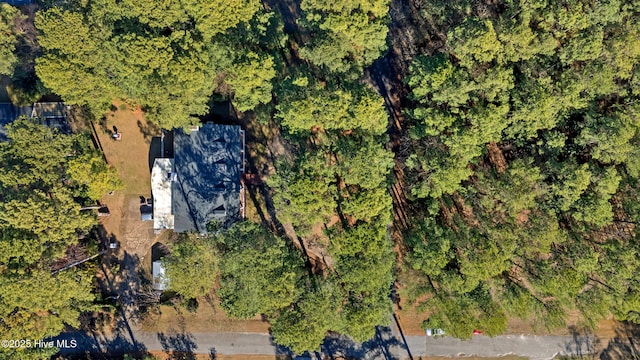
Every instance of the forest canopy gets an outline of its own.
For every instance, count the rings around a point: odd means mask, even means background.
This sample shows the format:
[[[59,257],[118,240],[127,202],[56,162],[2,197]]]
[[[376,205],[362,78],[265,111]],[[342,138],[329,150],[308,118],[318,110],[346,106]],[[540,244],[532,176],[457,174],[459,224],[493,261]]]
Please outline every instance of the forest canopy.
[[[78,244],[80,235],[85,235],[98,223],[94,213],[81,210],[83,200],[91,201],[120,186],[117,176],[105,163],[101,156],[92,151],[86,136],[82,134],[72,135],[61,134],[26,118],[21,118],[6,127],[7,141],[0,142],[0,230],[0,285],[3,289],[0,300],[0,333],[7,337],[40,339],[58,334],[66,325],[79,326],[79,313],[93,309],[96,296],[92,291],[95,272],[91,267],[72,268],[56,273],[52,272],[52,265],[65,256],[67,248]],[[87,160],[91,164],[103,163],[88,177],[82,172],[73,172],[71,165],[79,159]],[[105,187],[104,183],[114,185]]]
[[[86,105],[99,116],[107,110],[114,99],[120,98],[142,106],[150,120],[167,129],[187,126],[198,121],[194,116],[206,114],[215,83],[213,79],[218,72],[225,71],[230,59],[245,57],[242,50],[234,50],[222,34],[240,23],[250,21],[259,9],[259,3],[253,0],[223,1],[197,1],[160,3],[153,1],[122,1],[101,0],[96,2],[80,2],[68,9],[54,7],[38,13],[35,24],[40,33],[39,42],[45,53],[37,59],[37,73],[44,84],[71,104]],[[260,88],[261,84],[251,85],[246,80],[241,83],[231,80],[231,84],[242,97],[248,97],[250,89]],[[247,52],[247,60],[240,62],[233,73],[240,74],[243,68],[257,69],[257,64],[250,62],[252,56]],[[259,98],[242,100],[240,105],[243,109],[264,100]],[[267,68],[267,73],[262,76],[267,82],[274,76]],[[263,62],[268,65],[268,58],[254,60]]]
[[[592,327],[608,315],[640,324],[640,249],[635,227],[640,219],[640,3],[636,0],[529,0],[478,1],[302,0],[289,4],[251,0],[140,0],[75,0],[43,4],[34,16],[3,4],[0,8],[0,76],[11,77],[13,102],[31,103],[47,92],[100,118],[115,101],[140,106],[146,118],[163,129],[186,128],[212,115],[210,105],[229,100],[234,110],[227,121],[244,125],[248,140],[265,143],[248,144],[252,182],[247,190],[254,203],[264,202],[266,211],[257,210],[259,220],[239,222],[227,229],[216,228],[210,235],[181,234],[164,260],[171,288],[182,300],[216,296],[229,317],[245,319],[261,315],[270,322],[273,341],[298,353],[318,351],[327,335],[339,333],[361,342],[374,338],[376,326],[388,325],[394,314],[392,291],[423,313],[422,328],[442,328],[448,335],[468,339],[476,328],[493,337],[506,331],[509,320],[517,317],[539,329],[565,328],[570,312]],[[51,264],[96,224],[96,219],[78,208],[123,185],[84,135],[65,136],[23,118],[6,127],[9,140],[0,144],[0,286],[12,292],[0,295],[0,332],[15,335],[24,330],[35,338],[55,334],[93,304],[92,275],[86,268],[51,275]],[[20,294],[21,283],[38,288],[43,280],[56,285],[33,294]],[[32,18],[38,33],[36,42],[22,24]]]
[[[507,317],[517,316],[527,320],[537,319],[539,326],[563,327],[567,312],[577,308],[591,327],[611,311],[621,320],[637,318],[637,279],[624,258],[637,251],[632,238],[634,223],[625,209],[629,194],[636,200],[638,168],[638,70],[640,47],[637,4],[619,1],[569,2],[538,1],[534,5],[516,1],[495,9],[487,16],[473,15],[458,23],[449,23],[445,49],[434,54],[419,56],[413,61],[406,82],[411,87],[409,116],[412,120],[411,136],[414,146],[406,161],[411,178],[411,194],[417,203],[428,203],[429,213],[416,224],[405,239],[411,248],[408,276],[428,276],[430,285],[414,289],[433,295],[424,305],[432,313],[424,326],[443,328],[455,336],[468,337],[476,327],[493,336],[504,331]],[[447,11],[457,11],[454,3]]]

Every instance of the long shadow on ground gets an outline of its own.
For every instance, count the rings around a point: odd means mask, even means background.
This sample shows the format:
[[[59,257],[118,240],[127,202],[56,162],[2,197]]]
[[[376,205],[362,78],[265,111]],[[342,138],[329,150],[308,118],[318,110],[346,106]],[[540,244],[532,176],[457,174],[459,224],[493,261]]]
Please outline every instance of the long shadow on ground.
[[[186,333],[182,333],[170,335],[166,335],[163,333],[158,333],[158,338],[164,351],[167,355],[168,359],[177,360],[196,360],[196,354],[198,347],[192,334]],[[215,359],[215,349],[210,349],[210,354]]]
[[[626,322],[621,322],[620,325],[616,331],[616,337],[608,342],[608,346],[600,353],[600,359],[603,360],[640,359],[640,326],[638,325]]]
[[[327,358],[332,359],[384,360],[401,360],[397,353],[404,348],[403,343],[394,337],[390,328],[386,327],[376,327],[376,332],[374,338],[362,344],[356,342],[348,336],[335,334],[327,336],[321,346],[320,352],[308,353],[296,357],[288,348],[274,344],[276,347],[276,355],[281,356],[288,356],[295,360],[314,360]]]

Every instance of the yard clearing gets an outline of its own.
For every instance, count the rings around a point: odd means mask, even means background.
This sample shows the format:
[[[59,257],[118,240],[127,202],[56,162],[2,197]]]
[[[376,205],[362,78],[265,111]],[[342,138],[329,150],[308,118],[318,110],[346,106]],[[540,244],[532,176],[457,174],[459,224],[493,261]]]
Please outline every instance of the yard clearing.
[[[145,222],[140,219],[140,207],[141,197],[150,198],[150,180],[149,157],[151,138],[160,134],[159,130],[148,125],[140,126],[147,123],[141,109],[132,109],[117,101],[111,111],[107,113],[101,124],[96,124],[95,129],[106,159],[109,164],[116,168],[125,185],[123,189],[112,195],[105,196],[102,201],[110,210],[110,216],[103,219],[102,223],[109,235],[115,236],[124,251],[143,260],[145,255],[153,244],[156,237],[153,231],[153,222]],[[115,140],[111,137],[116,129],[122,135],[121,140]]]
[[[216,299],[208,300],[204,298],[200,298],[198,307],[196,311],[190,311],[183,307],[166,305],[160,305],[155,312],[146,315],[141,325],[142,330],[151,332],[163,332],[167,333],[180,332],[194,333],[203,332],[233,332],[256,333],[269,333],[269,324],[258,316],[251,319],[243,320],[229,319]]]

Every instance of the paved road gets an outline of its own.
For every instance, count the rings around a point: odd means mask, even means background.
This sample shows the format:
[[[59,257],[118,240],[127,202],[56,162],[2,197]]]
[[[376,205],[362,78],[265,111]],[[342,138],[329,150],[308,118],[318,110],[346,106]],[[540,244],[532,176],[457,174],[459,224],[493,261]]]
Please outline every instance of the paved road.
[[[593,339],[587,337],[557,336],[535,336],[513,335],[505,335],[492,338],[485,336],[474,336],[471,340],[465,341],[449,337],[431,338],[408,337],[407,341],[413,356],[456,356],[461,355],[496,356],[512,354],[528,357],[532,360],[540,360],[553,359],[557,354],[570,355],[588,354],[593,347]]]
[[[171,352],[180,351],[203,354],[291,354],[286,348],[275,345],[269,335],[252,333],[187,333],[165,334],[147,333],[134,330],[120,333],[108,338],[96,334],[76,333],[68,333],[61,335],[59,339],[76,340],[78,345],[74,348],[61,349],[63,354],[90,352],[119,353],[117,352],[151,350]],[[590,345],[590,338],[565,336],[529,336],[508,335],[491,338],[484,336],[477,336],[470,340],[464,341],[448,337],[428,338],[421,336],[410,336],[406,337],[411,355],[415,358],[422,356],[453,356],[464,355],[497,356],[513,354],[529,357],[533,360],[551,359],[558,354],[586,354]],[[321,349],[323,354],[336,356],[341,355],[359,359],[374,360],[408,359],[409,355],[402,341],[393,336],[390,328],[379,328],[374,339],[364,344],[356,344],[347,337],[337,336],[328,338]],[[316,359],[314,354],[295,359]]]

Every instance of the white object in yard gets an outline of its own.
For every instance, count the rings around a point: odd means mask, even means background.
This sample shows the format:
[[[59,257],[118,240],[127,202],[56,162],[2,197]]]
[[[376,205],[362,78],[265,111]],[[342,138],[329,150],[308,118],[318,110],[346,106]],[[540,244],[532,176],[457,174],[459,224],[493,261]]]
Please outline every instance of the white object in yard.
[[[167,158],[159,158],[154,161],[151,178],[153,205],[153,210],[154,230],[159,231],[163,229],[174,229],[174,216],[172,212],[172,178],[175,173],[173,170],[174,160]]]
[[[167,289],[168,285],[168,280],[165,274],[165,269],[161,261],[157,260],[158,261],[153,261],[152,265],[153,281],[153,289],[161,291]]]

